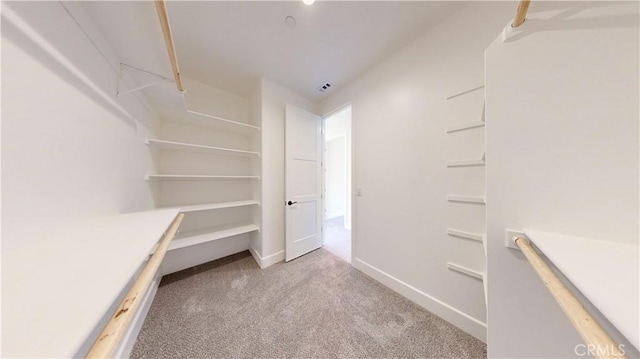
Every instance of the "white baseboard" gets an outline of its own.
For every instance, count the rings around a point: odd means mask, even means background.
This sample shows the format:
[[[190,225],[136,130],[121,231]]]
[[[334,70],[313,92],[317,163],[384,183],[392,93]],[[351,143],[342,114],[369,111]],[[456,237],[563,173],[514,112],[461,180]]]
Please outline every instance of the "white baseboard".
[[[361,260],[356,258],[354,263],[354,267],[376,280],[409,299],[432,313],[445,320],[478,339],[486,343],[487,329],[486,324],[435,298],[404,282],[388,274]]]
[[[284,261],[285,256],[285,252],[281,251],[271,255],[265,257],[261,257],[255,249],[251,246],[249,246],[249,250],[253,257],[260,267],[262,269],[266,268],[270,266],[279,262]]]

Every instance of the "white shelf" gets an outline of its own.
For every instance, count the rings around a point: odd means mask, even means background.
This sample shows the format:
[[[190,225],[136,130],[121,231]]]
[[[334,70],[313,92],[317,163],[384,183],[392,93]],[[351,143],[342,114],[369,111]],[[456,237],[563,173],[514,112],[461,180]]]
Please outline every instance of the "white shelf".
[[[478,234],[449,228],[448,227],[447,232],[448,235],[458,237],[472,240],[480,242],[483,242],[484,236],[483,234]]]
[[[450,133],[472,129],[486,126],[484,121],[475,121],[477,122],[473,122],[465,124],[454,126],[447,129],[446,133]]]
[[[260,205],[259,201],[251,200],[247,200],[243,201],[224,202],[205,204],[197,205],[193,205],[178,207],[181,213],[185,213],[201,211],[220,209],[247,206],[256,205]]]
[[[447,199],[450,202],[473,203],[474,204],[486,204],[484,197],[474,196],[449,195]]]
[[[446,100],[450,100],[454,98],[468,94],[476,91],[482,89],[486,88],[484,87],[486,86],[482,85],[481,86],[470,89],[450,96],[446,98]]]
[[[203,113],[187,109],[186,112],[191,114],[208,118],[217,120],[225,123],[234,125],[236,126],[254,130],[259,131],[261,131],[259,127],[240,122],[235,121],[220,117]]]
[[[482,281],[484,280],[484,276],[483,273],[464,267],[454,263],[448,262],[447,263],[447,268],[454,271],[458,272],[473,278],[478,279]]]
[[[46,357],[74,357],[83,346],[86,340],[101,322],[130,282],[133,277],[152,252],[155,246],[178,214],[178,209],[164,209],[145,212],[81,218],[67,225],[57,223],[49,228],[46,243],[39,243],[32,241],[21,241],[15,245],[3,247],[3,266],[2,291],[11,294],[3,296],[3,339],[15,348],[19,346],[28,347],[38,343],[38,353],[48,353]]]
[[[153,139],[147,139],[146,142],[148,145],[162,149],[169,150],[186,151],[206,153],[216,153],[228,155],[251,156],[260,156],[259,152],[250,151],[226,148],[202,145],[193,144]]]
[[[447,163],[447,167],[464,167],[481,166],[485,166],[485,161],[481,159],[479,160],[469,160],[449,161]]]
[[[640,347],[640,331],[638,325],[640,314],[638,303],[638,290],[640,259],[638,245],[626,244],[581,237],[576,237],[525,229],[525,234],[535,245],[590,302],[636,347]]]
[[[260,180],[260,176],[237,176],[203,175],[184,175],[162,174],[158,174],[154,175],[146,175],[145,177],[147,181],[154,180],[171,180],[176,181],[183,180],[188,181],[201,180],[242,180],[253,179]]]
[[[256,224],[234,224],[232,225],[223,226],[201,230],[179,233],[171,243],[168,248],[169,251],[196,245],[213,241],[233,236],[260,230]]]

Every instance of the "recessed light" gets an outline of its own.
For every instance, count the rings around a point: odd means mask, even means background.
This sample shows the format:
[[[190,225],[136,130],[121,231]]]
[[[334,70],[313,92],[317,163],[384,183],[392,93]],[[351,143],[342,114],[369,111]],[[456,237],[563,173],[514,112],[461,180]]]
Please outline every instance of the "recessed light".
[[[296,25],[296,19],[292,16],[287,16],[285,19],[285,24],[290,28],[294,28]]]
[[[308,5],[312,5],[315,1],[316,0],[302,0],[304,4]]]

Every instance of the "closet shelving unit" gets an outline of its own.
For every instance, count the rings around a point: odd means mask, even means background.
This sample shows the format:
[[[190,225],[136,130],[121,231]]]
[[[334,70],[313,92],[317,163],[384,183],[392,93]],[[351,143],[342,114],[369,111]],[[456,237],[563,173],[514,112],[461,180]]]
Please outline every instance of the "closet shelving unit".
[[[189,222],[191,216],[214,216],[218,218],[213,226],[198,226],[180,231],[169,245],[167,256],[171,256],[172,252],[191,248],[195,251],[199,250],[197,246],[241,235],[260,231],[260,226],[250,220],[246,221],[226,223],[220,223],[220,211],[247,208],[252,211],[260,206],[260,202],[254,198],[245,199],[164,207],[165,208],[177,208],[180,212],[185,214],[185,223]],[[236,148],[232,146],[215,146],[188,142],[149,138],[144,141],[152,149],[160,151],[158,157],[161,162],[167,151],[187,154],[192,153],[197,154],[207,162],[211,159],[224,157],[227,161],[260,159],[262,153],[258,151]],[[229,133],[243,137],[250,136],[261,131],[259,127],[200,112],[187,109],[175,123],[214,132]],[[150,182],[157,182],[161,184],[170,181],[181,181],[186,182],[181,186],[189,186],[191,182],[211,182],[218,192],[224,192],[226,183],[250,182],[261,180],[260,176],[256,174],[220,175],[181,173],[146,174],[146,180]],[[177,267],[165,270],[165,274],[187,268],[192,265],[180,263]],[[193,266],[201,263],[197,262],[192,264]],[[210,260],[217,259],[217,255]]]
[[[227,107],[239,110],[250,120],[251,106],[244,107],[236,101],[226,102],[209,88],[201,87],[194,92],[195,98],[200,100],[198,106],[189,106],[186,91],[180,71],[166,4],[161,0],[155,3],[177,90],[181,93],[183,107],[176,112],[163,114],[176,122],[168,126],[175,126],[164,132],[165,139],[147,139],[146,142],[154,154],[159,153],[161,173],[145,175],[160,204],[169,207],[179,207],[185,218],[180,231],[170,245],[163,266],[164,275],[229,255],[248,248],[234,237],[246,234],[250,243],[260,239],[259,235],[261,218],[260,205],[261,185],[259,185],[261,168],[260,153],[256,148],[261,148],[259,132],[261,127],[240,121],[232,120],[226,117],[235,111],[227,112]],[[192,154],[185,158],[184,153]]]
[[[453,160],[447,161],[446,167],[459,172],[451,172],[458,176],[467,176],[470,172],[466,168],[483,167],[486,165],[484,153],[480,159],[473,159]],[[476,242],[484,245],[486,237],[484,233],[475,233],[471,231],[455,228],[447,228],[447,235],[455,239]],[[464,206],[484,206],[487,200],[482,196],[473,196],[465,195],[451,194],[447,196],[447,202]],[[485,127],[484,116],[485,112],[483,100],[481,118],[477,121],[464,123],[451,126],[446,129],[447,134],[457,134],[468,131]],[[484,273],[453,262],[447,262],[447,268],[475,279],[484,281]],[[484,86],[479,86],[453,95],[446,98],[447,101],[458,98],[464,101],[469,100],[468,95],[473,94],[477,94],[477,91],[484,89]],[[476,138],[476,131],[472,134],[466,134],[467,138]]]

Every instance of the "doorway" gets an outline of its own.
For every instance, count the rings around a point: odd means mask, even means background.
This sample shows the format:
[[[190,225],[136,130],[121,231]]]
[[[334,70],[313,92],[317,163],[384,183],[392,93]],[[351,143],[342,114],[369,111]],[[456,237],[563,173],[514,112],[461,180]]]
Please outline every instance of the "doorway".
[[[352,225],[351,200],[351,170],[352,166],[351,141],[351,106],[347,106],[324,119],[324,194],[323,199],[324,215],[323,247],[332,253],[350,263],[352,255],[352,244],[351,229]]]

